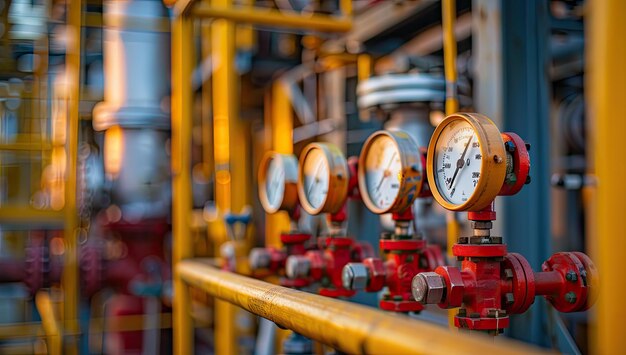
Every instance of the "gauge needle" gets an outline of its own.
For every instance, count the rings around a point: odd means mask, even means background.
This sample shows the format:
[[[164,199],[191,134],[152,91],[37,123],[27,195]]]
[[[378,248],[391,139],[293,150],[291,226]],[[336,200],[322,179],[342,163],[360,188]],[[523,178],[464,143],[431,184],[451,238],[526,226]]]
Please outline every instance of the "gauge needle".
[[[384,180],[389,174],[388,172],[391,166],[396,155],[396,152],[394,152],[391,158],[387,167],[384,171],[382,176],[376,188],[376,192],[378,192]]]
[[[317,185],[318,181],[319,183],[319,179],[317,176],[320,170],[323,163],[321,160],[320,162],[316,168],[313,176],[314,178],[313,182],[309,185],[307,193],[310,197],[313,187],[313,186]]]
[[[473,134],[468,140],[468,141],[465,146],[464,150],[456,165],[457,165],[451,181],[449,185],[449,189],[451,189],[454,183],[456,178],[459,171],[464,165],[464,158],[473,137]]]

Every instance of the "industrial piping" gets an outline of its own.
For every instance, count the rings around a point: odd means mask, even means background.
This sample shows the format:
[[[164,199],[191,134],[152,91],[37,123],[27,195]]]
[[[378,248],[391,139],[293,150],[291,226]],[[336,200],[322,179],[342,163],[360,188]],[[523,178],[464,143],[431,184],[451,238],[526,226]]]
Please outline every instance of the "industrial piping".
[[[443,328],[403,316],[397,316],[363,306],[279,286],[221,270],[214,266],[211,259],[202,261],[186,260],[179,262],[175,271],[184,282],[207,293],[274,322],[293,331],[347,353],[366,353],[370,354],[391,353],[414,354],[421,353],[516,354],[541,353],[541,349],[513,341],[500,339],[496,342],[479,334],[468,335],[452,332]]]

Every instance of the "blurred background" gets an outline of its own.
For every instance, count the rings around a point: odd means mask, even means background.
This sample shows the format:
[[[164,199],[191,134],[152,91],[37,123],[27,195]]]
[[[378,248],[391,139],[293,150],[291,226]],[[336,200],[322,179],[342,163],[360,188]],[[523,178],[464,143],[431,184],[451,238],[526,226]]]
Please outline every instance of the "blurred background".
[[[618,299],[626,289],[618,261],[626,248],[626,236],[619,220],[626,164],[618,154],[624,122],[619,115],[624,89],[624,26],[618,14],[626,13],[626,4],[618,0],[453,0],[453,25],[448,32],[457,53],[444,61],[443,3],[432,0],[95,0],[0,0],[0,353],[75,353],[150,354],[174,352],[172,305],[186,302],[194,320],[191,339],[196,353],[258,353],[258,320],[249,313],[231,309],[201,290],[173,292],[173,263],[188,257],[219,257],[221,244],[234,237],[223,220],[227,213],[249,212],[251,219],[243,234],[246,253],[251,247],[278,244],[279,231],[290,227],[287,214],[266,215],[257,196],[257,169],[265,150],[297,155],[310,142],[332,142],[348,157],[358,155],[366,138],[380,128],[406,130],[421,147],[427,147],[435,126],[445,117],[446,94],[458,97],[460,111],[479,112],[491,118],[502,131],[514,131],[531,144],[532,182],[519,195],[499,200],[493,234],[503,236],[510,250],[524,255],[535,270],[555,251],[588,252],[599,268],[603,283],[598,306],[584,312],[560,314],[541,298],[524,314],[513,317],[504,336],[567,353],[606,353],[621,348],[619,322],[626,314]],[[358,201],[348,202],[348,233],[377,247],[380,232],[394,228],[390,216],[377,217]],[[447,212],[431,199],[421,199],[414,204],[415,225],[431,242],[447,250]],[[299,228],[316,236],[327,229],[324,218],[303,213]],[[430,307],[414,318],[447,327],[447,313]],[[376,308],[377,294],[360,293],[350,301]],[[445,77],[445,66],[455,66],[456,83]],[[459,215],[463,234],[470,230],[464,214]]]

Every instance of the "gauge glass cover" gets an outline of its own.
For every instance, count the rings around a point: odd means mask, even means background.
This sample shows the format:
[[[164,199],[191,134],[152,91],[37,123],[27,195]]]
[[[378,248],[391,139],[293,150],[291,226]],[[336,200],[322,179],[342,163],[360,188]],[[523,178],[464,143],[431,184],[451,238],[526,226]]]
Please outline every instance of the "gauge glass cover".
[[[443,198],[450,203],[456,205],[463,205],[475,192],[479,181],[483,162],[479,138],[470,123],[464,120],[452,120],[444,127],[437,139],[435,151],[434,166],[437,188]]]
[[[327,197],[329,188],[329,165],[326,157],[324,153],[321,149],[313,149],[308,152],[303,164],[303,181],[305,196],[309,204],[315,209],[320,208],[324,203]]]
[[[372,203],[379,209],[387,209],[391,207],[397,199],[400,189],[400,183],[402,175],[402,166],[400,153],[396,144],[389,136],[381,135],[371,143],[366,153],[365,162],[365,179],[367,189],[367,193]]]

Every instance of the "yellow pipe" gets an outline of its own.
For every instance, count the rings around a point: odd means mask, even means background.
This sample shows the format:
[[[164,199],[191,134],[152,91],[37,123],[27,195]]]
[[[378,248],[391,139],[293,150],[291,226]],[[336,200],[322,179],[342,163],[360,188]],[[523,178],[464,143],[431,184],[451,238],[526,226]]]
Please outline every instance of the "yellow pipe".
[[[443,44],[444,54],[444,66],[446,85],[446,95],[445,108],[446,116],[458,112],[459,106],[457,92],[457,68],[456,64],[457,54],[457,49],[456,36],[454,31],[456,19],[456,7],[455,0],[442,0],[442,7]],[[449,210],[446,215],[447,225],[447,254],[449,258],[453,258],[452,246],[456,243],[460,233],[460,227],[457,214]],[[456,309],[452,309],[448,310],[449,327],[454,329],[454,317],[456,313]]]
[[[238,78],[234,67],[235,63],[235,23],[229,19],[220,18],[213,21],[211,28],[212,63],[214,62],[213,87],[214,152],[216,191],[216,204],[219,215],[231,210],[238,212],[248,203],[249,186],[247,182],[248,177],[247,164],[247,148],[248,142],[243,125],[238,116],[237,103],[237,82]],[[215,306],[215,350],[217,354],[233,354],[238,353],[237,348],[235,324],[235,315],[237,311],[233,306],[216,299]],[[226,8],[232,5],[232,0],[212,0],[211,5]],[[221,242],[225,241],[225,236],[221,236]]]
[[[77,208],[77,164],[79,120],[81,61],[82,0],[71,0],[69,4],[68,24],[67,28],[68,44],[66,55],[66,75],[71,79],[69,94],[69,110],[66,170],[64,238],[65,244],[63,276],[64,306],[64,329],[75,335],[78,330],[78,311],[80,286],[78,280],[78,250],[77,237],[79,224]],[[77,341],[75,337],[68,337],[64,350],[70,354],[77,353]]]
[[[41,291],[36,294],[35,301],[37,308],[42,320],[42,325],[47,337],[47,341],[48,353],[51,355],[60,355],[62,352],[62,338],[61,327],[55,312],[52,302],[48,293]]]
[[[541,349],[510,340],[500,339],[495,343],[491,337],[480,334],[453,333],[435,325],[363,306],[275,285],[236,274],[223,271],[206,262],[195,260],[186,260],[177,265],[175,272],[187,283],[225,301],[234,304],[312,339],[316,340],[348,353],[371,353],[404,354],[424,353],[445,354],[517,354],[542,353]]]
[[[586,77],[590,86],[585,92],[587,96],[590,122],[588,126],[592,128],[590,154],[597,178],[597,209],[589,211],[597,224],[591,226],[592,235],[588,239],[596,244],[594,258],[602,277],[596,309],[597,323],[592,338],[592,348],[596,354],[606,354],[618,352],[623,348],[624,336],[623,322],[626,317],[626,310],[623,306],[623,296],[626,292],[626,279],[622,276],[624,250],[626,250],[626,233],[623,221],[623,202],[626,198],[624,179],[626,175],[626,164],[624,164],[623,133],[626,129],[626,122],[621,118],[623,114],[622,102],[626,94],[626,68],[623,63],[626,56],[626,43],[623,38],[626,28],[623,16],[626,11],[626,3],[622,0],[589,1],[590,29],[586,49],[587,58]]]
[[[292,138],[293,130],[293,115],[287,84],[280,80],[273,82],[271,93],[271,102],[268,123],[264,126],[270,131],[267,149],[284,154],[293,154],[293,142]],[[266,214],[266,229],[265,242],[266,246],[281,247],[280,236],[281,232],[285,232],[290,230],[290,222],[289,217],[286,212],[280,212],[273,214]]]
[[[245,23],[275,27],[286,28],[293,28],[305,30],[312,30],[324,32],[345,32],[350,30],[352,26],[351,20],[346,17],[332,17],[324,15],[318,15],[304,16],[294,12],[276,10],[259,8],[244,8],[238,9],[220,5],[214,5],[208,6],[202,3],[192,9],[193,16],[197,18],[219,18],[241,23]]]
[[[172,31],[172,112],[171,120],[172,138],[172,179],[173,199],[172,203],[173,223],[173,246],[172,261],[173,267],[182,260],[193,257],[192,240],[192,234],[190,228],[190,219],[192,207],[191,177],[190,173],[191,157],[192,106],[191,73],[193,65],[193,52],[192,21],[185,16],[178,16],[173,20]],[[173,285],[174,289],[173,308],[174,350],[176,354],[192,354],[193,323],[190,317],[191,309],[188,289],[177,275],[173,275]]]
[[[42,329],[41,323],[37,322],[24,322],[22,323],[4,324],[0,325],[0,340],[14,340],[20,338],[32,338],[37,337]]]

